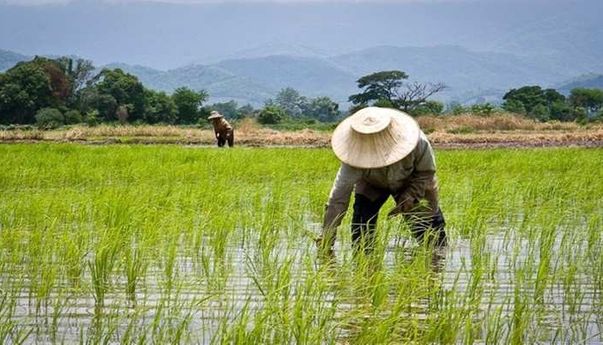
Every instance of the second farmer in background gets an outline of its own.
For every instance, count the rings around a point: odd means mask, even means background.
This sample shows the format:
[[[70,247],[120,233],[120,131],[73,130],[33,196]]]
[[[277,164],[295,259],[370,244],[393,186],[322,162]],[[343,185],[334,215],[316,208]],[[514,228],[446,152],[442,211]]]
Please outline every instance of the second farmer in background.
[[[223,115],[216,111],[212,111],[208,118],[212,123],[217,141],[218,147],[223,147],[227,141],[229,147],[233,147],[234,143],[234,131],[232,126],[229,122],[225,120]]]

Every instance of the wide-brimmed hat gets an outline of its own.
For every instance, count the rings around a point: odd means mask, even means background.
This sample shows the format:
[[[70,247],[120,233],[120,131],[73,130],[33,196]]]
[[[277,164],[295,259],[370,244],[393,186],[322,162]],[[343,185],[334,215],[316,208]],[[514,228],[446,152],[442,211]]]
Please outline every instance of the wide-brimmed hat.
[[[208,120],[211,120],[217,118],[222,118],[223,116],[223,115],[216,111],[211,111],[210,113],[210,117],[209,115]]]
[[[416,121],[404,112],[388,108],[368,107],[358,111],[341,122],[334,131],[331,142],[333,150],[338,159],[351,166],[359,168],[378,168],[392,164],[406,157],[417,145],[421,131]]]

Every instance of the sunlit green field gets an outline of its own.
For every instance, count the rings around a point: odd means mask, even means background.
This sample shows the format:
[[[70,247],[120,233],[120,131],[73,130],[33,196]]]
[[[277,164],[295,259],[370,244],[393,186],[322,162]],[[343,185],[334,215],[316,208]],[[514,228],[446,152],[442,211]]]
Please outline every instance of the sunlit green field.
[[[0,145],[0,343],[130,343],[367,344],[418,343],[468,344],[601,343],[603,336],[603,149],[437,150],[441,200],[451,240],[448,249],[435,251],[416,245],[402,221],[379,219],[377,248],[372,256],[353,256],[349,231],[350,211],[338,233],[335,261],[318,258],[313,240],[320,230],[321,215],[339,163],[329,149],[249,148],[224,149],[170,146],[83,146],[72,144]],[[393,206],[389,200],[382,212]]]

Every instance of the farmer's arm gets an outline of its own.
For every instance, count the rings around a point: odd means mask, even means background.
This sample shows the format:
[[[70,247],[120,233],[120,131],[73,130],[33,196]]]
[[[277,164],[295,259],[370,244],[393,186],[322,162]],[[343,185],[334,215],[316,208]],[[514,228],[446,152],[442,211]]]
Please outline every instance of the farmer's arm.
[[[407,183],[407,187],[396,197],[397,207],[397,212],[392,212],[393,214],[403,212],[407,212],[421,200],[426,196],[426,190],[435,188],[435,171],[436,173],[435,157],[431,145],[423,133],[422,134],[415,150],[414,161],[414,170]]]
[[[352,167],[345,164],[341,164],[333,185],[326,207],[323,223],[323,232],[321,240],[327,242],[320,245],[331,247],[335,242],[336,229],[340,224],[348,208],[350,199],[354,186],[362,176],[362,172],[358,169]]]

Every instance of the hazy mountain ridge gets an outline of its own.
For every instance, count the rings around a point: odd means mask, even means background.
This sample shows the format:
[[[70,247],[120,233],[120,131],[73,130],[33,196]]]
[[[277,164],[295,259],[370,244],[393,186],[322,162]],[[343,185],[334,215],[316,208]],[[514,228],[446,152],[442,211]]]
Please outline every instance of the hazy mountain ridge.
[[[307,58],[326,58],[331,55],[327,52],[310,46],[288,43],[279,42],[275,43],[264,44],[251,48],[238,50],[230,54],[223,55],[209,56],[199,59],[199,61],[192,64],[197,64],[206,65],[218,63],[227,60],[234,60],[260,58],[271,56],[285,56]]]
[[[31,59],[31,57],[10,51],[0,49],[0,73],[12,67],[19,62]]]
[[[572,89],[577,88],[596,88],[603,89],[603,74],[592,74],[586,74],[572,79],[560,84],[555,88],[565,95],[569,95]]]
[[[543,64],[553,66],[562,73],[574,75],[588,71],[603,71],[603,27],[600,23],[600,14],[603,9],[603,2],[599,2],[598,9],[591,9],[580,14],[580,18],[566,18],[559,15],[538,20],[519,26],[514,30],[503,34],[499,39],[485,46],[485,50],[511,53],[520,57],[529,57]]]
[[[251,103],[257,106],[262,104],[265,100],[273,96],[279,90],[270,88],[249,78],[237,75],[223,68],[213,65],[190,65],[179,68],[166,71],[162,71],[146,67],[117,63],[104,66],[110,68],[120,68],[129,73],[136,75],[144,85],[152,89],[163,91],[170,93],[179,87],[185,86],[195,90],[204,90],[209,93],[211,101],[218,101],[235,100],[240,103]]]
[[[474,52],[458,46],[416,47],[400,47],[383,46],[366,49],[352,53],[338,56],[333,58],[338,64],[346,66],[356,74],[360,76],[380,70],[398,69],[406,72],[413,79],[425,82],[443,82],[448,88],[444,94],[445,98],[457,100],[462,102],[466,100],[462,95],[469,92],[473,94],[478,90],[486,89],[490,90],[495,89],[503,90],[523,84],[530,83],[549,84],[569,77],[545,66],[541,66],[522,58],[507,53]]]
[[[292,87],[309,97],[328,96],[346,107],[348,95],[358,92],[355,81],[363,75],[383,70],[402,70],[410,75],[410,80],[425,82],[441,82],[447,85],[447,89],[433,98],[446,102],[455,101],[463,103],[490,101],[497,102],[507,90],[525,85],[541,85],[545,87],[555,87],[585,72],[571,74],[565,70],[559,70],[555,64],[541,64],[530,57],[498,52],[475,52],[459,46],[408,47],[378,46],[330,57],[277,55],[223,60],[213,64],[195,64],[164,71],[143,66],[115,63],[104,66],[111,68],[120,68],[137,76],[149,88],[170,92],[179,87],[184,86],[197,90],[203,89],[210,93],[210,102],[234,100],[241,104],[249,103],[258,107],[268,99],[274,97],[281,88]],[[27,57],[3,52],[0,56],[12,56],[13,60]],[[270,48],[256,50],[271,54]]]
[[[302,57],[295,57],[279,55],[250,59],[229,60],[218,63],[217,65],[240,76],[254,80],[270,89],[277,91],[286,87],[292,87],[299,90],[304,95],[313,97],[318,96],[328,96],[341,103],[345,102],[349,94],[348,90],[355,87],[355,81],[358,77],[341,67],[324,58]]]
[[[549,87],[578,75],[559,70],[554,66],[541,65],[529,57],[519,57],[509,53],[476,52],[457,46],[410,47],[378,46],[327,58],[272,55],[262,57],[225,60],[211,65],[193,65],[166,72],[164,81],[169,79],[170,83],[158,83],[148,79],[149,84],[165,90],[182,85],[207,89],[213,97],[245,99],[252,104],[260,104],[284,87],[294,87],[307,96],[327,95],[340,103],[346,103],[349,95],[358,92],[355,81],[361,76],[378,71],[396,69],[405,71],[410,75],[410,79],[425,82],[443,82],[448,86],[447,90],[436,97],[444,101],[470,102],[475,101],[497,101],[509,89],[530,84],[536,84]],[[220,71],[222,75],[207,79],[197,77],[198,73],[206,72],[210,68]],[[221,88],[217,94],[212,84],[218,79],[231,80],[227,87]]]

